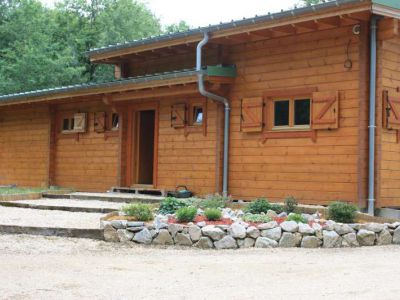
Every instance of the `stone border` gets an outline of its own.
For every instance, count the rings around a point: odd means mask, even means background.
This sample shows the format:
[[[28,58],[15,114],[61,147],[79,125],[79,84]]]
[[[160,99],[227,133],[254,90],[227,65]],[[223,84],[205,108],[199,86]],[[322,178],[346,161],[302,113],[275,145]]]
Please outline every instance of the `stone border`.
[[[42,193],[38,192],[40,193],[35,193],[17,194],[8,194],[0,195],[0,201],[9,201],[28,200],[37,200],[42,198]]]
[[[203,222],[185,225],[179,224],[166,224],[157,220],[150,225],[143,222],[132,222],[121,220],[106,221],[108,216],[102,218],[101,225],[104,230],[104,237],[107,242],[133,242],[148,245],[173,245],[193,247],[204,249],[211,249],[264,248],[273,248],[277,247],[288,248],[292,247],[313,248],[332,248],[400,244],[400,222],[388,224],[371,223],[363,224],[344,224],[328,221],[323,225],[316,223],[311,225],[290,221],[286,221],[279,224],[275,221],[258,225],[257,227],[239,221],[231,225],[207,225]]]

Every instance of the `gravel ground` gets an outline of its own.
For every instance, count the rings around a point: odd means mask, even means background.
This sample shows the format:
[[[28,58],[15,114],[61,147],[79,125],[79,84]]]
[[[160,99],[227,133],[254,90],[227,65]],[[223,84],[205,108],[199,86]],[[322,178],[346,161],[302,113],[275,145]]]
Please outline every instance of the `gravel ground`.
[[[254,249],[231,251],[205,251],[189,249],[164,249],[106,243],[93,240],[21,236],[0,235],[0,299],[7,299],[320,299],[399,299],[400,289],[399,284],[400,246],[391,246],[350,249]]]
[[[25,200],[11,201],[14,203],[23,203],[33,205],[59,206],[68,207],[73,207],[96,208],[103,208],[116,209],[118,210],[127,203],[120,203],[103,201],[91,200],[82,200],[60,199],[40,199],[38,200]]]
[[[0,225],[32,226],[39,227],[51,227],[74,228],[80,228],[95,229],[100,227],[100,218],[104,215],[96,213],[89,213],[71,212],[52,210],[45,210],[31,209],[7,207],[0,206]]]

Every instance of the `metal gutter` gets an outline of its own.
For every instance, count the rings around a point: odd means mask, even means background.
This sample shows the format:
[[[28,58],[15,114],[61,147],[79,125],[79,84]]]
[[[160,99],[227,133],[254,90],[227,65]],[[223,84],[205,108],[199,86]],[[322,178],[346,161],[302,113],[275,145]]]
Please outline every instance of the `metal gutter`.
[[[86,54],[90,56],[98,54],[106,53],[128,48],[131,48],[168,41],[199,35],[199,40],[201,39],[201,35],[206,32],[209,33],[235,28],[241,26],[252,25],[269,21],[276,21],[288,17],[298,17],[304,14],[311,13],[330,8],[339,7],[343,5],[369,2],[372,0],[334,0],[319,4],[297,8],[291,10],[283,11],[276,13],[270,13],[260,16],[256,16],[252,18],[245,18],[239,20],[207,26],[176,33],[170,33],[143,39],[139,40],[96,48],[87,51]]]
[[[369,92],[370,96],[369,103],[369,166],[368,199],[368,214],[374,215],[375,201],[375,147],[376,115],[376,85],[377,63],[377,27],[380,16],[373,15],[371,19],[370,38],[370,85]]]
[[[200,94],[224,105],[225,114],[224,125],[224,135],[223,158],[223,188],[222,193],[223,197],[228,197],[228,177],[229,155],[229,142],[230,120],[230,104],[228,99],[219,95],[214,94],[209,92],[205,89],[204,80],[204,74],[202,71],[202,50],[203,46],[207,44],[209,40],[209,34],[206,32],[204,32],[204,38],[198,43],[196,51],[196,68],[198,79],[198,86]]]

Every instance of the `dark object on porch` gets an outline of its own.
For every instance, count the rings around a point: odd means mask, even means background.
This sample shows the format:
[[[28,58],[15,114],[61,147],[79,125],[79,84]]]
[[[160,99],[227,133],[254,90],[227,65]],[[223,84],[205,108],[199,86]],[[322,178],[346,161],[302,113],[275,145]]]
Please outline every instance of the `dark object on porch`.
[[[189,198],[193,196],[193,194],[192,192],[188,190],[186,186],[177,186],[175,191],[169,191],[167,192],[167,196],[178,198]]]

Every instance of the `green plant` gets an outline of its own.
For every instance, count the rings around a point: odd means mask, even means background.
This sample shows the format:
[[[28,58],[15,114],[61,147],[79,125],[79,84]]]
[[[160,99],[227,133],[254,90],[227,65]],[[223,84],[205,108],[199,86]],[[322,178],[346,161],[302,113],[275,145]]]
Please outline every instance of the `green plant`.
[[[307,223],[307,219],[300,214],[293,213],[291,214],[287,217],[286,221],[295,221],[297,223],[305,223],[305,224]]]
[[[267,223],[273,220],[268,216],[263,214],[245,214],[242,219],[246,222],[263,223]]]
[[[346,203],[337,201],[338,202],[332,202],[328,207],[328,213],[329,219],[333,220],[337,222],[346,223],[354,223],[356,217],[357,207],[351,204]]]
[[[285,198],[284,205],[284,211],[286,211],[289,215],[289,213],[293,213],[297,211],[298,203],[294,197],[293,196],[289,196]]]
[[[273,203],[272,205],[271,203],[271,207],[270,209],[274,211],[278,214],[282,213],[284,210],[283,206],[282,205]]]
[[[202,209],[213,208],[223,208],[227,206],[227,201],[228,203],[229,199],[218,194],[214,194],[216,195],[210,195],[208,196],[204,199],[196,199],[193,203],[193,205],[197,207]]]
[[[167,214],[172,214],[176,212],[179,209],[183,207],[187,207],[189,205],[188,204],[185,200],[179,199],[172,197],[167,197],[161,202],[159,210],[158,209],[159,213],[166,215]]]
[[[197,213],[197,208],[195,207],[190,206],[188,207],[183,207],[177,210],[176,215],[177,220],[180,222],[192,222],[194,219]]]
[[[129,204],[123,207],[122,210],[126,215],[133,217],[138,221],[149,221],[153,219],[153,216],[152,209],[151,205],[142,203],[132,203],[134,204]]]
[[[267,213],[267,211],[271,209],[271,205],[267,200],[263,198],[260,198],[248,204],[246,208],[245,207],[245,212],[254,214]]]
[[[220,210],[216,208],[207,208],[204,213],[206,217],[209,221],[217,221],[221,219],[222,218],[222,214]]]

